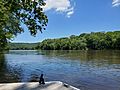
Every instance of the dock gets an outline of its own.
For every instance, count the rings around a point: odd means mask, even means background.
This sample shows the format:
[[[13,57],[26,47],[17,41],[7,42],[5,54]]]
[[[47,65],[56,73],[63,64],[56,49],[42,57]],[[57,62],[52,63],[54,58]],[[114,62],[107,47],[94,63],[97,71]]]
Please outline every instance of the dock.
[[[22,83],[24,82],[20,83],[1,83],[0,86],[0,90],[81,90],[77,88],[62,82],[58,81],[51,81],[49,82],[45,82],[44,86],[43,84],[41,85],[40,86],[38,82],[26,82]]]

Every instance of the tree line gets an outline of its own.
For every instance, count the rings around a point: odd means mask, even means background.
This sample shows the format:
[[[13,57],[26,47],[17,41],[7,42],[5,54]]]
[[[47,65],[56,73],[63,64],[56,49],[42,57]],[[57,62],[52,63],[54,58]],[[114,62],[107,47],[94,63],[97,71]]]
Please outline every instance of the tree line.
[[[95,32],[87,33],[83,33],[78,36],[72,35],[70,37],[66,37],[57,39],[48,39],[44,40],[41,42],[39,44],[36,48],[38,49],[47,50],[103,50],[107,49],[105,50],[111,49],[116,50],[120,50],[120,31],[115,31],[113,32]]]
[[[12,50],[36,50],[38,45],[38,43],[8,43],[8,45],[7,49]]]

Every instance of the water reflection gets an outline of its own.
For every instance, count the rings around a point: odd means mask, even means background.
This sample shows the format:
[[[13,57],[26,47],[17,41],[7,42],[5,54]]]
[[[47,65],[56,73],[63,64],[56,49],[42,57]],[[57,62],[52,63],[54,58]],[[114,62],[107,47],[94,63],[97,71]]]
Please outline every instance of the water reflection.
[[[6,56],[2,53],[0,53],[0,83],[13,82],[17,82],[21,80],[19,78],[20,74],[19,76],[20,73],[19,69],[14,67],[14,68],[10,66],[8,65],[10,64],[7,64],[5,57]]]
[[[110,51],[112,50],[106,51],[107,50],[101,51],[76,51],[68,50],[61,51],[63,50],[58,50],[52,51],[52,50],[32,51],[26,51],[20,50],[18,51],[14,50],[9,52],[5,54],[0,54],[0,82],[18,82],[23,81],[21,82],[32,81],[38,81],[40,74],[43,73],[45,74],[45,80],[48,81],[59,80],[70,84],[75,86],[79,88],[82,86],[83,86],[85,90],[87,90],[87,88],[89,88],[88,90],[107,90],[106,87],[110,90],[117,90],[119,88],[120,84],[120,51]],[[96,87],[96,89],[90,89],[92,87]],[[99,85],[99,89],[98,87]],[[102,87],[103,85],[103,89]],[[104,87],[105,85],[105,89]]]
[[[59,57],[68,58],[66,59],[70,58],[68,59],[79,60],[85,62],[93,62],[97,63],[102,62],[102,64],[106,63],[107,64],[120,64],[120,51],[118,50],[101,50],[103,51],[95,50],[88,51],[76,50],[53,50],[55,51],[49,50],[44,50],[39,52],[42,52],[43,55],[46,55],[51,57],[51,56],[55,57]]]
[[[6,69],[5,57],[4,54],[0,54],[0,76],[4,76],[4,74]],[[1,78],[0,78],[1,79]],[[0,80],[1,81],[1,80]]]

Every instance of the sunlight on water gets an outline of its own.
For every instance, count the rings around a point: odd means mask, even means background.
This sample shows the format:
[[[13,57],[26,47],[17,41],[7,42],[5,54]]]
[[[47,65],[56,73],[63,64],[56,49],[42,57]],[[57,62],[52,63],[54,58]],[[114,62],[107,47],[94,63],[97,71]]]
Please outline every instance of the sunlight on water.
[[[94,90],[114,90],[119,90],[120,86],[120,51],[44,51],[22,51],[24,50],[19,51],[13,50],[15,51],[9,51],[11,52],[4,54],[6,55],[0,54],[0,82],[15,82],[24,81],[22,82],[31,81],[38,81],[39,77],[41,73],[44,73],[45,80],[48,81],[59,80],[75,86],[79,88],[82,87],[87,90],[91,90],[90,88],[94,87]]]

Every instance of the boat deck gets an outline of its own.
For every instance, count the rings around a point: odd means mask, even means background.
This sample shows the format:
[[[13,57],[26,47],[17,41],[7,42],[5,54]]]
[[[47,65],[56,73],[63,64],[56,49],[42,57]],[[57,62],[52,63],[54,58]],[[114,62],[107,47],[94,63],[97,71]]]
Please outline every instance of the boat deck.
[[[63,83],[59,81],[52,81],[50,82],[45,82],[45,85],[39,85],[39,83],[37,82],[33,82],[19,83],[6,83],[0,84],[0,90],[81,90],[67,84]]]

